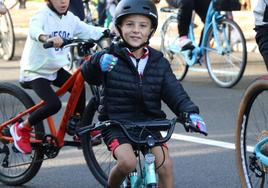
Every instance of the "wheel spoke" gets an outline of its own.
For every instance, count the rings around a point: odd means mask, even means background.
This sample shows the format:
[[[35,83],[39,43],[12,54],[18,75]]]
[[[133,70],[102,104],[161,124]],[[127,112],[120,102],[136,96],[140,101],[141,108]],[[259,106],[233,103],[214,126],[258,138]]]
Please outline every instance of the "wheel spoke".
[[[243,75],[245,69],[247,56],[246,45],[245,39],[241,30],[237,24],[231,20],[225,19],[220,21],[219,20],[217,34],[217,40],[214,37],[212,26],[208,31],[207,44],[205,48],[205,54],[208,71],[210,76],[215,82],[215,83],[221,87],[228,87],[226,88],[232,87],[240,80]],[[219,41],[219,44],[216,44],[216,40]],[[234,47],[237,46],[237,48]]]

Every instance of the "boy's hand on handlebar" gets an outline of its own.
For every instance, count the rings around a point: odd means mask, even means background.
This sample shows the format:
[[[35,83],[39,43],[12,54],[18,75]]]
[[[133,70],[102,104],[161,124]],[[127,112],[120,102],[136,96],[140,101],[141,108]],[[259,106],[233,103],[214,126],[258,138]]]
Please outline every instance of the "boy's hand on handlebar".
[[[49,38],[46,40],[47,43],[52,42],[53,43],[53,47],[58,48],[59,48],[63,45],[64,41],[60,36],[57,36]]]
[[[110,54],[106,54],[102,55],[102,56],[100,60],[100,67],[103,72],[107,72],[111,71],[116,64],[117,64],[118,58]]]
[[[200,115],[196,113],[183,113],[179,116],[178,117],[179,119],[177,120],[183,124],[186,131],[189,132],[198,132],[205,135],[206,136],[208,135],[207,131],[207,127],[204,121]]]
[[[204,121],[200,115],[195,113],[194,114],[190,114],[189,116],[189,120],[191,120],[187,123],[191,124],[189,126],[190,131],[200,132],[201,133],[205,135],[206,137],[207,135],[207,127]]]

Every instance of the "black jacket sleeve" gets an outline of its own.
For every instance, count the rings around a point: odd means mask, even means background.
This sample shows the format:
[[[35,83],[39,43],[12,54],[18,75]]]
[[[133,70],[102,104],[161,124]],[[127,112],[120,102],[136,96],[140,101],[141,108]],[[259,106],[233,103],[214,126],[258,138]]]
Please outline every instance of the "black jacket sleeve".
[[[81,70],[83,76],[86,82],[91,85],[101,85],[103,78],[103,73],[100,68],[99,62],[101,57],[105,52],[106,51],[101,51],[103,52],[99,52],[91,56],[90,60],[84,63]]]
[[[193,103],[181,84],[176,78],[172,71],[170,66],[169,63],[166,63],[166,68],[162,89],[163,87],[162,94],[162,99],[176,115],[179,116],[181,112],[194,113],[199,113],[199,108]]]

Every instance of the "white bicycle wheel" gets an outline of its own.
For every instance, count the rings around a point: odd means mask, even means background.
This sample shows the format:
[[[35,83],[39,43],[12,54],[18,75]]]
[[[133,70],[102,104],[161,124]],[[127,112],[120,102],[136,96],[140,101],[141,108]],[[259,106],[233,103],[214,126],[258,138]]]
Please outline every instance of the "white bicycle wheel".
[[[223,19],[217,22],[217,32],[218,32],[217,36],[219,40],[219,46],[217,46],[216,39],[213,32],[212,25],[208,30],[206,34],[206,38],[205,57],[207,67],[209,74],[212,79],[218,86],[226,88],[230,88],[237,84],[243,75],[245,68],[247,60],[247,54],[246,43],[245,38],[240,28],[234,21],[227,19]]]
[[[10,14],[8,10],[5,15],[0,16],[0,58],[2,58],[5,60],[10,60],[13,58],[15,49],[15,38],[13,26],[12,20]]]
[[[175,74],[177,79],[181,81],[184,79],[187,73],[189,68],[184,59],[183,55],[179,54],[181,53],[176,53],[172,52],[170,48],[174,43],[178,36],[178,25],[177,18],[172,16],[171,15],[164,23],[161,30],[161,50],[164,55],[169,61],[174,74]]]

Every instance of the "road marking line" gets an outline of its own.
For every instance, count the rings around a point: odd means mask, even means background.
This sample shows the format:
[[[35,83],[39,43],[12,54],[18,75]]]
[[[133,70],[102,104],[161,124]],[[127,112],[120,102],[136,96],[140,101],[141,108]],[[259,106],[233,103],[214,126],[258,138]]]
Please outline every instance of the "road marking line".
[[[176,140],[180,140],[192,142],[200,144],[202,144],[214,146],[220,147],[228,149],[233,149],[234,151],[235,147],[235,144],[227,142],[213,140],[211,139],[198,138],[198,137],[182,135],[182,134],[173,133],[171,138]]]

